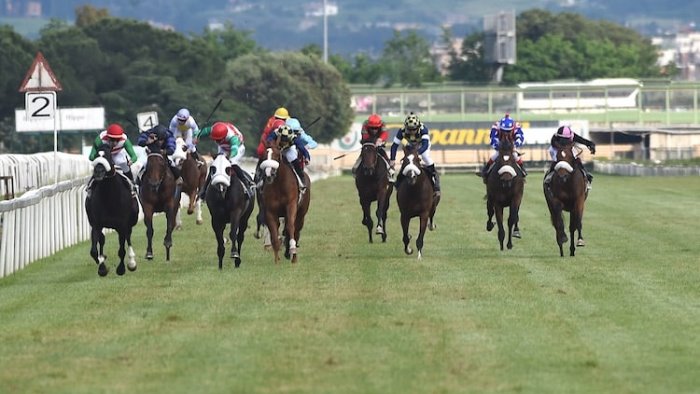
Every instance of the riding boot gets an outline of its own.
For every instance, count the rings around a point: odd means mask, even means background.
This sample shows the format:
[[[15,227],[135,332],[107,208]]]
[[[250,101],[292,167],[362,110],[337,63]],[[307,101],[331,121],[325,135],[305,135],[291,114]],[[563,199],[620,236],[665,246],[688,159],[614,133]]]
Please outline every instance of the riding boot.
[[[523,175],[523,178],[527,177],[528,174],[524,166],[524,164],[521,160],[521,162],[518,162],[518,164]]]
[[[124,173],[124,174],[131,182],[131,188],[132,196],[134,196],[134,198],[137,194],[137,189],[136,185],[134,181],[133,174],[131,171],[129,171]]]
[[[438,175],[434,164],[431,165],[425,168],[426,172],[427,171],[433,185],[435,194],[440,194],[440,188],[439,175]]]
[[[253,195],[253,190],[255,183],[250,181],[249,178],[244,172],[241,167],[237,165],[233,165],[232,167],[238,178],[242,181],[245,186],[244,192],[246,196],[246,198],[251,199]]]
[[[543,183],[544,183],[548,188],[554,173],[555,162],[551,162],[548,170],[545,175]]]
[[[357,169],[359,168],[361,161],[361,156],[358,156],[357,160],[356,161],[353,165],[352,170],[351,169],[353,177],[357,176],[356,175]]]
[[[204,184],[200,190],[199,195],[198,193],[198,198],[203,201],[205,200],[206,192],[207,189],[211,181],[211,173],[208,173]]]
[[[304,172],[302,167],[301,160],[297,158],[291,163],[296,173],[299,177],[300,182],[300,186],[303,190],[304,189],[306,188],[305,181]]]
[[[176,180],[176,185],[182,185],[183,181],[183,180],[181,176],[181,170],[175,166],[171,165],[171,167],[170,167],[174,176]]]
[[[588,172],[580,160],[576,161],[580,169],[586,178],[587,180],[587,190],[590,190],[592,187],[592,183],[593,175]]]
[[[86,196],[88,199],[91,198],[94,182],[94,178],[92,177],[91,177],[88,182],[86,186]]]

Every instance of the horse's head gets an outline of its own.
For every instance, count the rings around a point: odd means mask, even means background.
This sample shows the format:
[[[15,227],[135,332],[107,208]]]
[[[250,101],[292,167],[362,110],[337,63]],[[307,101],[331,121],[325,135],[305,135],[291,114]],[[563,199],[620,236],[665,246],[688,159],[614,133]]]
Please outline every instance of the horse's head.
[[[413,185],[418,177],[422,172],[420,162],[420,156],[416,153],[408,153],[412,150],[404,149],[405,156],[402,160],[402,167],[401,172],[406,179],[409,184]]]
[[[183,161],[187,159],[187,152],[188,148],[183,138],[179,137],[176,140],[176,148],[172,156],[172,159],[175,165],[179,167],[181,166]]]
[[[106,177],[113,176],[115,172],[115,168],[112,157],[111,152],[111,146],[108,144],[102,144],[97,150],[97,157],[92,161],[93,171],[93,176],[96,181],[101,181]]]
[[[581,151],[572,143],[558,147],[556,158],[556,163],[554,167],[555,174],[565,182],[566,182],[576,167],[576,158]]]
[[[211,180],[210,186],[215,188],[222,194],[226,192],[231,183],[232,166],[230,162],[224,154],[220,154],[213,161],[209,169]]]
[[[260,163],[260,168],[263,173],[264,177],[266,183],[272,183],[276,177],[280,165],[281,157],[281,153],[278,145],[276,141],[272,141],[267,147],[265,155],[266,158]]]
[[[375,144],[371,142],[363,144],[360,155],[361,159],[361,164],[362,170],[364,174],[370,176],[374,174],[377,163],[378,157],[377,148]]]
[[[169,170],[168,159],[161,153],[149,153],[146,162],[146,170],[142,177],[142,184],[149,186],[155,193],[157,191],[166,177]]]

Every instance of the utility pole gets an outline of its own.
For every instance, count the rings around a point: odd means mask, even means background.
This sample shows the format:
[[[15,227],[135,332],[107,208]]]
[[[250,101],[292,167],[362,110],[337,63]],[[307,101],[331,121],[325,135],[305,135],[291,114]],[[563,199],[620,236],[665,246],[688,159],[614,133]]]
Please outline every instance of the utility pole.
[[[322,7],[323,5],[323,62],[326,63],[328,62],[328,31],[327,16],[328,18],[327,11],[327,0],[323,0]]]

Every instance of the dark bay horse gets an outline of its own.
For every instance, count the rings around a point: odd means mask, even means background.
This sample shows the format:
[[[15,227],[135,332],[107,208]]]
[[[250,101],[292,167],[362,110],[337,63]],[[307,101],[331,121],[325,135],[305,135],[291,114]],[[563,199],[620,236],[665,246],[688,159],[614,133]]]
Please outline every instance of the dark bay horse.
[[[437,206],[440,200],[440,195],[434,193],[432,183],[427,172],[421,168],[420,157],[413,149],[405,147],[400,172],[404,177],[397,187],[397,201],[400,213],[400,219],[403,232],[404,253],[411,255],[413,251],[409,245],[410,239],[409,230],[410,220],[414,217],[420,217],[419,234],[416,240],[416,247],[418,251],[418,260],[422,259],[422,253],[425,231],[429,224],[430,231],[436,227],[433,221]]]
[[[368,231],[369,243],[373,243],[372,234],[373,222],[370,211],[372,202],[377,201],[376,215],[377,219],[376,233],[381,235],[383,243],[386,241],[387,235],[386,221],[390,198],[393,191],[393,185],[388,178],[388,164],[384,161],[379,154],[375,143],[370,142],[363,144],[360,155],[360,164],[355,177],[355,183],[363,213],[363,217],[362,224],[366,226]]]
[[[511,133],[501,133],[498,156],[487,180],[487,211],[488,219],[486,225],[487,231],[491,231],[494,226],[492,219],[495,213],[498,230],[498,238],[500,246],[500,251],[504,249],[505,230],[503,223],[503,212],[505,207],[509,207],[507,248],[512,250],[512,238],[517,228],[519,217],[519,211],[524,191],[524,177],[513,155],[514,147]]]
[[[570,256],[574,256],[576,246],[585,246],[582,234],[582,220],[587,194],[585,177],[581,171],[576,169],[576,156],[581,152],[576,152],[577,149],[573,143],[559,148],[551,181],[543,186],[545,198],[549,209],[552,223],[556,231],[556,240],[563,258],[563,245],[568,241],[564,226],[563,211],[569,212]],[[576,231],[578,232],[577,242],[574,241]]]
[[[104,251],[105,237],[102,230],[108,228],[114,229],[119,235],[119,249],[118,253],[120,260],[116,273],[122,276],[125,272],[124,259],[126,255],[125,242],[128,246],[128,254],[129,258],[127,266],[130,271],[135,271],[137,267],[131,241],[132,230],[138,219],[139,209],[138,200],[132,196],[130,182],[124,175],[116,171],[112,159],[110,146],[106,144],[99,149],[97,158],[92,162],[93,170],[92,190],[85,201],[85,207],[91,229],[91,247],[90,254],[98,266],[98,275],[106,276],[109,270],[105,264],[106,258]]]
[[[196,220],[196,224],[202,224],[203,220],[201,210],[201,202],[198,197],[199,191],[203,187],[207,174],[207,164],[205,163],[200,165],[190,152],[187,151],[187,146],[182,138],[177,138],[176,143],[177,147],[176,152],[173,156],[174,163],[181,169],[181,174],[183,181],[181,192],[187,194],[189,202],[187,212],[188,215],[195,213]],[[180,210],[178,209],[175,228],[180,229],[182,225],[180,214]]]
[[[167,220],[166,231],[164,239],[164,245],[166,249],[166,261],[170,261],[170,249],[172,245],[172,233],[175,226],[175,220],[180,202],[180,193],[176,184],[167,156],[155,146],[149,146],[150,153],[148,154],[145,171],[142,176],[139,194],[144,214],[144,222],[146,227],[147,243],[146,259],[153,260],[152,242],[153,232],[153,214],[157,212],[164,212]]]
[[[226,156],[220,154],[215,159],[210,167],[211,177],[211,182],[206,192],[206,202],[211,215],[212,227],[217,240],[217,250],[219,269],[222,269],[225,250],[223,233],[228,223],[230,226],[229,237],[232,243],[230,256],[234,259],[235,268],[239,267],[241,263],[240,253],[249,219],[253,210],[254,200],[246,198],[243,185],[232,170],[231,165]]]
[[[310,202],[310,180],[308,174],[304,173],[306,190],[301,192],[294,170],[281,153],[276,141],[274,141],[268,145],[266,153],[267,159],[262,162],[260,167],[263,172],[264,182],[262,193],[266,225],[268,229],[274,253],[274,262],[279,264],[279,255],[280,243],[279,234],[280,218],[284,218],[285,228],[284,232],[285,257],[290,258],[292,263],[297,263],[297,246],[304,223],[305,216],[308,210]]]

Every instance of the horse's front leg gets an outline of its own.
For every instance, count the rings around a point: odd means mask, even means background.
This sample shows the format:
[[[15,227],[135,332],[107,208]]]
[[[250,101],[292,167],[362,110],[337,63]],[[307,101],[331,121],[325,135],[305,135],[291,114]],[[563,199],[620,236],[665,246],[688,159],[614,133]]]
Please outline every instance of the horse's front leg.
[[[402,228],[403,234],[402,238],[404,246],[404,252],[408,255],[414,253],[409,244],[411,238],[409,232],[410,216],[403,214],[401,214],[400,220]]]
[[[362,208],[363,214],[362,224],[367,228],[369,241],[371,243],[373,243],[372,233],[372,229],[374,224],[371,217],[370,208],[371,202],[367,199],[361,198],[360,203]]]
[[[100,242],[101,236],[104,240],[104,235],[102,232],[102,228],[96,227],[92,227],[91,232],[91,247],[90,254],[98,266],[98,276],[106,276],[109,270],[105,264],[106,257],[98,252],[98,245]]]
[[[174,229],[177,230],[181,230],[182,228],[182,223],[181,214],[179,210],[178,210],[175,216],[175,222]]]
[[[203,222],[202,211],[201,204],[201,200],[198,199],[200,198],[196,198],[195,207],[196,224],[200,226]]]
[[[240,225],[240,210],[234,210],[231,214],[229,219],[230,223],[230,228],[229,237],[231,241],[231,247],[230,258],[234,259],[234,264],[237,269],[240,265],[241,260],[240,255],[238,248],[238,233]]]
[[[576,243],[577,241],[576,235],[576,231],[579,231],[579,237],[580,235],[580,218],[575,208],[571,210],[570,215],[569,231],[570,235],[570,256],[575,256]]]
[[[418,251],[417,257],[420,261],[422,258],[422,250],[424,243],[424,237],[428,224],[429,218],[427,214],[420,214],[419,234],[416,241],[416,247]]]
[[[149,205],[144,204],[144,218],[143,220],[146,227],[147,244],[147,248],[145,257],[148,261],[153,259],[152,243],[153,233],[154,233],[153,228],[153,210]]]
[[[132,229],[133,228],[129,227],[125,234],[125,237],[128,248],[127,254],[128,256],[127,268],[132,272],[137,269],[137,263],[135,257],[135,253],[133,248],[131,239]]]
[[[494,205],[490,198],[489,200],[487,197],[487,214],[488,218],[486,224],[486,230],[490,232],[494,227],[494,223],[493,223],[492,219],[494,215]]]
[[[279,230],[279,219],[276,214],[268,210],[265,214],[267,228],[269,233],[270,241],[274,254],[274,263],[277,264],[279,263],[279,251],[280,247]]]
[[[215,235],[217,243],[217,250],[218,264],[219,270],[222,270],[223,264],[223,257],[225,253],[225,248],[223,234],[225,228],[225,224],[220,218],[212,217],[212,229]]]
[[[172,233],[175,226],[175,219],[179,212],[179,206],[172,204],[166,208],[166,214],[167,222],[166,233],[164,239],[164,245],[166,249],[166,262],[170,262],[170,249],[172,246]]]
[[[296,202],[287,207],[287,218],[285,218],[286,236],[286,248],[287,253],[291,258],[292,263],[297,263],[297,242],[295,237],[296,233],[296,223],[297,207]]]
[[[119,243],[119,247],[118,254],[120,261],[116,271],[117,275],[123,275],[126,271],[124,260],[126,253],[125,242],[126,244],[126,238],[122,230],[118,230]]]
[[[500,204],[495,207],[495,211],[496,221],[498,228],[498,238],[500,246],[500,250],[503,251],[504,247],[505,231],[503,223],[503,212],[504,208]]]
[[[517,224],[519,220],[519,206],[513,202],[510,207],[508,222],[508,234],[507,249],[512,249],[512,237],[514,234],[514,229],[517,228]]]

